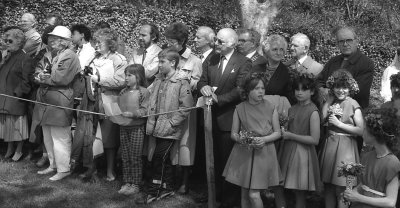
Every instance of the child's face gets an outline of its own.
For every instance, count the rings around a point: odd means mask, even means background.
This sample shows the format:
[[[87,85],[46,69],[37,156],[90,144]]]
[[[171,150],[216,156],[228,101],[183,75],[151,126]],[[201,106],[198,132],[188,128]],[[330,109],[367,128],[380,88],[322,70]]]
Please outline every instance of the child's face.
[[[333,92],[335,96],[338,100],[342,100],[346,99],[349,95],[349,89],[344,87],[335,87],[333,90]]]
[[[302,102],[310,100],[312,95],[315,93],[309,89],[303,89],[302,85],[301,87],[300,85],[298,89],[295,89],[295,96],[298,102]]]
[[[172,70],[174,70],[174,68],[175,62],[173,61],[169,61],[166,57],[165,59],[164,57],[159,59],[159,63],[158,65],[159,71],[161,74],[166,75]]]
[[[250,91],[248,96],[249,98],[249,100],[256,101],[258,102],[263,100],[264,94],[265,94],[265,90],[264,83],[260,80],[254,89]]]
[[[135,75],[130,73],[126,73],[125,76],[125,84],[130,87],[135,87],[137,84],[137,79]]]

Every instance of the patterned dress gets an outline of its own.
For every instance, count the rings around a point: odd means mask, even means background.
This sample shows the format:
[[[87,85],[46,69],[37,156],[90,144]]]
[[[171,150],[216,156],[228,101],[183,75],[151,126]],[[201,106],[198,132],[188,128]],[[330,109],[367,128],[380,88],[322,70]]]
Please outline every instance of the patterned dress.
[[[290,189],[316,191],[319,190],[322,186],[316,150],[314,145],[300,143],[293,140],[288,140],[283,142],[278,155],[279,162],[284,180],[284,188]],[[318,108],[312,103],[304,105],[297,104],[290,108],[288,114],[289,119],[288,128],[289,132],[300,135],[310,135],[310,119],[313,112],[318,112]]]
[[[237,143],[234,146],[231,153],[224,170],[223,175],[228,182],[235,184],[244,188],[257,189],[266,189],[269,187],[279,185],[282,180],[282,176],[280,170],[274,143],[273,142],[265,144],[262,149],[252,149]],[[251,104],[247,101],[243,102],[236,107],[237,114],[238,114],[241,126],[241,130],[251,131],[261,136],[265,136],[269,135],[273,132],[272,125],[272,116],[274,109],[268,101],[264,100],[263,102],[255,105]]]

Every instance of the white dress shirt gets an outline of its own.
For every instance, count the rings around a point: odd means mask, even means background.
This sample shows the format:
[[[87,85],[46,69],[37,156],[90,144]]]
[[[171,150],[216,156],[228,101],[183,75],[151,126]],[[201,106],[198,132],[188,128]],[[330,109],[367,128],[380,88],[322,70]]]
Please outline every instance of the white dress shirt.
[[[201,55],[203,55],[202,59],[201,60],[203,64],[205,60],[212,51],[212,49],[210,49],[206,51]]]
[[[256,50],[246,55],[246,57],[250,59],[255,55],[257,51]]]
[[[91,45],[89,42],[84,44],[83,44],[82,48],[79,48],[77,52],[78,57],[80,62],[81,68],[81,70],[84,70],[85,66],[88,66],[95,56],[95,50]]]
[[[227,64],[229,61],[231,57],[234,52],[234,50],[231,51],[231,52],[225,55],[225,59],[223,61],[223,65],[221,74],[223,74]]]

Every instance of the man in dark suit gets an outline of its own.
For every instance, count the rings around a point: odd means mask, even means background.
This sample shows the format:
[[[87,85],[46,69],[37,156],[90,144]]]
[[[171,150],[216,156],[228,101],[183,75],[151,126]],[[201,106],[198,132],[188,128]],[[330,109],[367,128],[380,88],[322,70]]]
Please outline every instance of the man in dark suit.
[[[260,44],[261,35],[256,31],[253,29],[239,29],[238,31],[237,29],[238,37],[238,41],[237,50],[252,61],[252,67],[257,67],[261,66],[262,68],[266,66],[267,61],[264,57],[257,52],[257,50]]]
[[[240,102],[240,95],[238,89],[245,75],[250,71],[251,65],[251,61],[240,53],[234,50],[238,41],[238,37],[235,31],[229,28],[224,28],[218,32],[215,44],[215,48],[216,54],[213,55],[203,69],[202,75],[198,84],[198,88],[203,96],[212,98],[213,103],[212,107],[213,123],[213,129],[215,168],[217,196],[221,195],[221,207],[232,207],[240,196],[240,188],[224,181],[222,173],[233,146],[233,142],[230,137],[231,131],[233,113],[236,105]]]
[[[337,44],[340,50],[341,54],[332,58],[328,61],[319,75],[318,80],[322,87],[321,91],[323,95],[328,95],[327,90],[325,85],[328,78],[335,71],[339,69],[345,69],[351,73],[357,82],[359,86],[360,92],[353,97],[360,105],[363,109],[368,107],[369,103],[370,91],[373,79],[374,65],[373,61],[361,52],[358,48],[358,42],[356,34],[353,28],[345,27],[341,27],[336,32],[336,38]]]

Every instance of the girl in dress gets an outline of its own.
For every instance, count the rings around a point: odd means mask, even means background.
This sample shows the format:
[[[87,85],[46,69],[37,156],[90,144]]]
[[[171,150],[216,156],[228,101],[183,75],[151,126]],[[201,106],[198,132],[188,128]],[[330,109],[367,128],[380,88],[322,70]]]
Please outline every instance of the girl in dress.
[[[342,162],[349,162],[360,163],[359,154],[357,145],[356,136],[361,136],[363,132],[363,119],[359,104],[349,96],[356,94],[359,91],[357,83],[348,71],[342,70],[337,70],[328,79],[326,84],[330,91],[330,96],[322,108],[322,113],[323,119],[328,124],[327,133],[327,137],[320,153],[320,162],[321,178],[325,188],[325,208],[335,208],[337,202],[339,208],[348,206],[343,202],[341,193],[345,190],[345,177],[338,177],[338,167]]]
[[[279,120],[277,111],[269,102],[263,99],[265,92],[263,76],[261,74],[253,73],[248,75],[245,79],[243,87],[243,96],[248,99],[237,106],[233,116],[233,120],[231,137],[236,143],[226,164],[223,174],[227,181],[242,187],[241,192],[241,207],[246,208],[250,207],[255,208],[263,208],[263,203],[260,196],[260,190],[265,189],[271,186],[278,186],[282,178],[278,164],[274,141],[280,138]]]
[[[118,102],[121,109],[123,118],[119,119],[118,122],[120,125],[120,134],[123,176],[123,180],[124,184],[118,193],[126,195],[138,193],[140,184],[142,183],[142,150],[145,131],[146,118],[141,117],[147,114],[147,109],[149,102],[149,98],[150,94],[146,87],[147,87],[144,67],[139,64],[133,64],[126,67],[125,72],[125,80],[127,87],[122,90],[118,99]]]
[[[346,190],[344,193],[344,198],[348,201],[352,202],[351,207],[354,208],[392,207],[396,205],[399,183],[398,175],[400,171],[400,163],[398,159],[393,153],[398,151],[398,142],[400,134],[399,129],[399,121],[396,115],[397,109],[393,108],[388,108],[386,109],[371,109],[366,112],[365,115],[366,128],[364,129],[363,138],[365,143],[374,146],[373,150],[364,154],[361,162],[365,167],[364,173],[358,178],[359,182],[358,186],[352,190]]]
[[[311,75],[305,74],[299,74],[294,79],[292,88],[294,92],[297,103],[288,110],[288,127],[287,131],[282,127],[283,144],[278,154],[279,163],[282,173],[284,181],[283,186],[279,186],[275,191],[276,207],[286,207],[286,205],[283,188],[293,190],[295,194],[296,202],[296,208],[302,208],[306,207],[306,195],[307,191],[316,191],[323,187],[320,180],[320,174],[317,155],[315,147],[319,143],[320,133],[320,118],[318,108],[314,103],[318,103],[318,98],[316,82]]]

